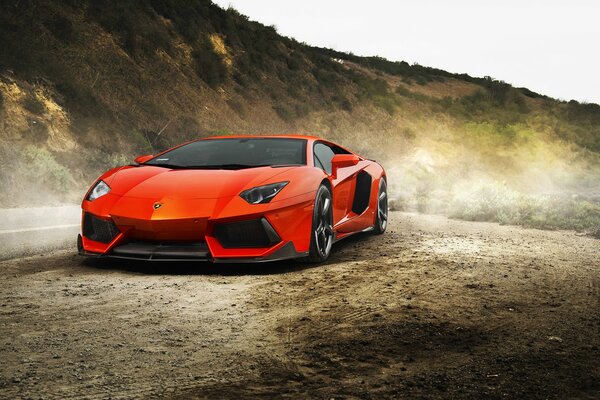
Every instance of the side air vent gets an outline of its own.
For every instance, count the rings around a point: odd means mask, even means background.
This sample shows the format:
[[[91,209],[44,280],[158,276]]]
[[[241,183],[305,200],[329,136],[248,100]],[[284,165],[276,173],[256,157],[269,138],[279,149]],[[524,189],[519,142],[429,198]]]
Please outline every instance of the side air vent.
[[[369,205],[372,180],[372,176],[363,170],[358,173],[356,177],[356,187],[352,207],[352,211],[356,214],[361,214],[367,209]]]
[[[224,248],[256,248],[269,247],[281,241],[282,240],[265,218],[253,220],[221,224],[216,226],[214,232],[216,238]]]
[[[116,236],[120,232],[112,220],[105,220],[98,218],[91,214],[85,212],[83,220],[83,235],[87,238],[91,240],[103,243],[110,243]]]

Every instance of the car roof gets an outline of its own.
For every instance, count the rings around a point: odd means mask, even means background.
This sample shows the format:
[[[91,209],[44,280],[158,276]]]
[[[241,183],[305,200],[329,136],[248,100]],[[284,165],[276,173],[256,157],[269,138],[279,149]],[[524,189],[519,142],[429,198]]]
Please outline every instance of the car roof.
[[[262,138],[303,139],[308,141],[312,143],[320,141],[339,147],[353,154],[357,154],[334,142],[333,141],[316,136],[309,135],[295,134],[239,134],[234,135],[222,135],[199,138],[186,143],[182,144],[183,145],[197,141],[205,140],[218,139],[253,138]]]
[[[215,139],[238,138],[290,138],[312,140],[323,140],[317,136],[294,134],[283,134],[277,135],[269,134],[263,135],[265,134],[256,134],[254,135],[247,134],[243,135],[225,135],[205,137],[197,140]]]
[[[332,141],[315,136],[308,135],[292,134],[281,134],[277,135],[269,134],[257,134],[251,135],[249,134],[241,135],[223,135],[200,138],[186,142],[172,148],[166,150],[155,156],[157,156],[166,152],[185,145],[195,142],[205,140],[219,139],[252,138],[280,138],[299,139],[303,139],[308,141],[312,143],[320,141],[333,145],[337,146],[353,154],[357,154],[343,147]]]

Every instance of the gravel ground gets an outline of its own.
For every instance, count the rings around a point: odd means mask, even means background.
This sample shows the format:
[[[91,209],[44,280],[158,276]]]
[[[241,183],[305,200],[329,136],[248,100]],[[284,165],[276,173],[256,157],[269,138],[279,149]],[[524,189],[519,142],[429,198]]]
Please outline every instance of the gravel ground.
[[[260,265],[151,264],[81,259],[72,250],[0,262],[0,398],[281,398],[541,398],[600,399],[600,241],[571,232],[553,232],[451,220],[440,217],[393,212],[388,232],[383,236],[359,235],[337,244],[329,261],[319,266],[294,262]]]

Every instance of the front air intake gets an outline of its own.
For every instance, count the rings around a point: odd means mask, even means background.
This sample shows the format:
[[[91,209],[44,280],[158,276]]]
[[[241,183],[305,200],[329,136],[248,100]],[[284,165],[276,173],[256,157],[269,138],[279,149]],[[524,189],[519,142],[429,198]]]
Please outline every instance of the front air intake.
[[[83,234],[87,239],[103,243],[110,243],[116,236],[120,232],[112,220],[105,220],[98,218],[91,214],[85,212],[83,219]]]
[[[260,219],[220,224],[215,227],[214,233],[216,238],[224,248],[260,248],[269,247],[281,241],[282,240],[265,218]]]

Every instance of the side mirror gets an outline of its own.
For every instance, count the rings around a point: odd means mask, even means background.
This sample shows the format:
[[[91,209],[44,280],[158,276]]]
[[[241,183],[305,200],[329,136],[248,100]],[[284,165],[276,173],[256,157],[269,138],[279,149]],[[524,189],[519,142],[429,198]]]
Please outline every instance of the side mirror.
[[[135,163],[140,164],[142,164],[148,161],[154,157],[153,155],[149,154],[147,155],[145,155],[139,156],[134,159]]]
[[[337,176],[337,169],[340,168],[348,167],[356,165],[360,161],[360,157],[354,154],[336,154],[332,159],[332,175],[335,179]]]

